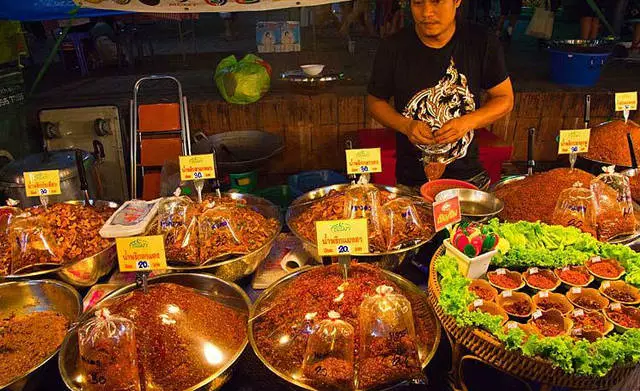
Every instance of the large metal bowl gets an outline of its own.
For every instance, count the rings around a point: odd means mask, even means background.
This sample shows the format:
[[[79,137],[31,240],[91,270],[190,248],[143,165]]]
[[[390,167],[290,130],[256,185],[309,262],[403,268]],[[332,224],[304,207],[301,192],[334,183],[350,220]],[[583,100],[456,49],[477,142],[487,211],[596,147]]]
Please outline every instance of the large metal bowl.
[[[279,208],[269,201],[263,198],[248,194],[234,193],[223,193],[235,200],[246,200],[248,206],[268,219],[273,218],[278,221],[278,225],[273,235],[259,248],[247,254],[215,263],[196,266],[181,266],[169,265],[167,269],[173,272],[206,272],[228,281],[234,281],[251,274],[256,270],[259,265],[268,255],[278,235],[281,231],[283,226],[280,214]],[[169,264],[173,260],[168,260]]]
[[[251,310],[248,329],[249,335],[249,341],[256,355],[265,366],[271,371],[285,381],[306,390],[316,390],[316,389],[296,379],[293,374],[288,373],[284,373],[271,364],[267,358],[261,352],[256,342],[253,329],[255,320],[260,317],[262,313],[268,311],[268,306],[271,300],[279,291],[293,282],[296,278],[302,274],[324,266],[307,267],[307,266],[282,278],[274,283],[261,294],[255,302]],[[428,341],[420,341],[422,342],[418,349],[422,367],[423,370],[434,356],[440,341],[440,324],[437,320],[434,312],[429,304],[426,293],[409,281],[402,277],[387,270],[381,269],[385,276],[402,290],[402,294],[408,297],[412,303],[414,311],[418,308],[428,314],[427,316],[434,329],[434,333],[433,338]]]
[[[63,314],[72,325],[78,318],[82,311],[80,297],[75,289],[67,284],[52,280],[25,280],[0,283],[0,318],[12,313],[20,315],[44,311],[53,311]],[[0,384],[0,389],[22,390],[30,378],[36,376],[39,369],[58,353],[59,349],[55,349],[48,357],[25,373],[19,374],[7,384]]]
[[[148,285],[160,283],[172,283],[195,289],[202,295],[209,297],[222,304],[235,309],[248,317],[251,309],[251,301],[244,291],[235,284],[207,274],[185,273],[170,273],[148,279]],[[77,327],[74,327],[68,334],[61,347],[58,362],[59,371],[64,382],[70,390],[82,391],[83,377],[78,367],[79,360]],[[220,388],[231,376],[231,369],[248,344],[249,339],[245,338],[242,344],[233,355],[228,358],[226,363],[206,379],[184,391],[206,390],[210,391]],[[83,314],[78,323],[79,324],[91,318],[94,311],[109,305],[116,299],[138,288],[134,283],[111,292],[93,308],[92,312]]]
[[[77,261],[62,265],[52,265],[29,269],[27,273],[18,273],[0,277],[0,280],[4,279],[10,280],[41,277],[53,274],[62,280],[76,287],[89,287],[97,283],[99,279],[109,273],[115,264],[116,254],[115,240],[110,246],[98,253]],[[110,208],[115,212],[119,205],[113,202],[99,200],[95,201],[91,200],[92,205]],[[85,201],[81,200],[65,201],[65,203],[76,205],[85,205]]]
[[[461,213],[462,216],[478,221],[482,221],[490,219],[500,213],[504,207],[504,203],[491,193],[473,189],[451,189],[440,192],[436,197],[436,201],[443,201],[456,196],[459,198]]]
[[[351,184],[338,184],[317,189],[304,194],[293,201],[286,213],[286,222],[291,231],[303,244],[304,249],[319,262],[321,261],[318,251],[316,243],[307,239],[291,226],[290,221],[299,215],[303,210],[304,205],[322,198],[329,194],[332,190],[339,191],[348,188]],[[407,258],[411,259],[415,257],[421,247],[432,239],[436,235],[435,231],[432,236],[413,245],[398,250],[365,254],[351,255],[359,261],[374,264],[386,270],[396,270]],[[377,185],[373,185],[379,189],[384,190],[399,195],[413,198],[418,202],[425,203],[424,199],[417,197],[414,193],[410,193],[395,187]]]

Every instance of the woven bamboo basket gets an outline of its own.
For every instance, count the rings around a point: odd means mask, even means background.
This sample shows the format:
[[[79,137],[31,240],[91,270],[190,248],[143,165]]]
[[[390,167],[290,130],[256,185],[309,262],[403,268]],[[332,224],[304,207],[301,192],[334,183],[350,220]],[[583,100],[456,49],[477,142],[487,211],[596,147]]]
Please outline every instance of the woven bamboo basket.
[[[612,369],[606,376],[600,377],[572,375],[553,365],[551,361],[536,357],[525,356],[516,350],[512,351],[506,349],[502,343],[487,331],[474,327],[459,327],[453,317],[446,315],[439,303],[441,291],[435,268],[435,260],[444,253],[444,247],[440,247],[433,256],[430,268],[428,290],[428,297],[442,325],[454,342],[463,346],[481,359],[509,374],[528,380],[559,387],[566,387],[578,390],[597,390],[611,388],[626,378],[636,366],[619,366]]]

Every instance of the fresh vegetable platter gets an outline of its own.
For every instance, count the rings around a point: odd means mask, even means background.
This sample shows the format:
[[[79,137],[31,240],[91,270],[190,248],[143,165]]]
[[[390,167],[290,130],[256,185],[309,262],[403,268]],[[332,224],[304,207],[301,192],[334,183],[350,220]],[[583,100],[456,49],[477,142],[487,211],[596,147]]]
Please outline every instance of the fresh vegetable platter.
[[[627,376],[640,360],[640,332],[635,315],[625,318],[620,310],[639,311],[635,295],[640,284],[640,255],[627,247],[600,242],[576,229],[530,222],[500,223],[495,219],[482,226],[475,236],[467,231],[464,239],[454,230],[451,241],[472,257],[481,240],[466,242],[469,236],[482,237],[483,247],[496,247],[499,251],[492,258],[488,276],[499,277],[474,280],[465,277],[459,272],[457,260],[440,249],[434,256],[429,276],[429,298],[454,345],[460,345],[488,363],[519,377],[551,385],[581,389],[597,389],[611,387]],[[587,293],[601,296],[604,301],[597,299],[582,300],[578,297]],[[513,284],[504,287],[504,282],[512,276]],[[626,289],[623,295],[619,291],[618,287]],[[520,305],[511,305],[521,299]]]

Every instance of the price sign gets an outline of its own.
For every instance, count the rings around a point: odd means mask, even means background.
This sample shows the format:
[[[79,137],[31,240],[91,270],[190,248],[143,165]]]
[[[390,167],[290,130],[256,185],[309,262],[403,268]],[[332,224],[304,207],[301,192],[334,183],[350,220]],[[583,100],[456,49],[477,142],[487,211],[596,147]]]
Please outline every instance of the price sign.
[[[638,102],[638,95],[637,90],[633,92],[617,93],[615,95],[615,111],[628,111],[637,110]]]
[[[181,181],[211,179],[215,178],[215,162],[214,164],[213,154],[203,154],[199,155],[180,156],[179,159]]]
[[[371,148],[369,149],[352,149],[346,150],[347,170],[347,174],[361,174],[382,172],[381,155],[381,148]]]
[[[121,238],[116,238],[117,253],[120,272],[148,271],[155,270],[162,270],[167,268],[163,236],[161,235],[155,235],[153,236],[145,236]]]
[[[367,219],[351,219],[349,220],[317,221],[316,224],[318,252],[320,256],[339,256],[353,254],[364,254],[369,252],[368,236]]]
[[[560,130],[558,154],[583,153],[588,152],[590,136],[590,129],[576,129],[572,130]]]
[[[461,214],[459,198],[455,196],[447,200],[433,203],[433,211],[435,227],[435,231],[439,231],[450,225],[454,224],[461,221]]]
[[[60,183],[59,170],[46,170],[42,171],[24,172],[23,177],[24,177],[26,193],[28,197],[41,196],[47,196],[61,194]]]
[[[548,298],[549,296],[549,292],[547,291],[541,291],[539,295],[540,298]]]

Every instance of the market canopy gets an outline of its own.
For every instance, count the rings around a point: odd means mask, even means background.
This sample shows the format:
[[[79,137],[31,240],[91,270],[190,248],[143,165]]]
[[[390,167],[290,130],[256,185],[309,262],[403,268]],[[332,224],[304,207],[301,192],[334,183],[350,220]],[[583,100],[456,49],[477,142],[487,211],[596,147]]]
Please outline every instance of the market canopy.
[[[348,0],[73,0],[79,5],[83,7],[93,8],[103,10],[109,10],[135,12],[168,13],[192,13],[215,12],[229,12],[260,11],[296,7],[305,7],[346,1]]]

